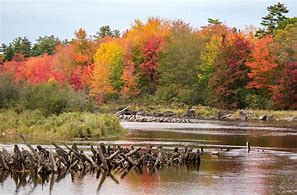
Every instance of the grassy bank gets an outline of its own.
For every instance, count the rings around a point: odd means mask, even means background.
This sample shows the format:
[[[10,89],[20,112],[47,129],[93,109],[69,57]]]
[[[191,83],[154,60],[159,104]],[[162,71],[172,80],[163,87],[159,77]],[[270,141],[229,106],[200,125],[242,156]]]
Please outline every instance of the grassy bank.
[[[6,110],[2,109],[4,110],[0,110],[0,131],[1,135],[0,136],[4,136],[18,133],[25,134],[36,137],[61,138],[103,138],[114,137],[119,136],[125,134],[125,130],[120,126],[118,118],[112,115],[108,114],[101,114],[85,112],[66,112],[59,115],[55,115],[53,114],[48,116],[42,115],[41,111],[35,110],[26,110],[19,113],[11,109]]]

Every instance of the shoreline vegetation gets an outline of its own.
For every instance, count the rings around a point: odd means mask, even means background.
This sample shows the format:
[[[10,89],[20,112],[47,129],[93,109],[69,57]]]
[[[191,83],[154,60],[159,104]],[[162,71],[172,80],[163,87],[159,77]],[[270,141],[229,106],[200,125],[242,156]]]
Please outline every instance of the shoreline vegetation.
[[[121,98],[114,100],[110,100],[103,104],[98,104],[94,98],[85,94],[83,90],[75,90],[68,86],[61,85],[54,81],[33,85],[24,82],[16,83],[8,76],[4,76],[0,78],[1,83],[0,88],[0,136],[4,137],[19,134],[29,135],[35,137],[46,137],[50,139],[70,139],[74,138],[101,139],[123,136],[127,131],[120,126],[120,120],[146,122],[199,122],[194,119],[227,120],[240,120],[297,121],[297,110],[260,110],[254,109],[232,110],[222,109],[214,107],[173,102],[160,102],[152,96],[146,96],[128,99]],[[124,109],[124,113],[118,112]],[[130,105],[126,110],[127,105]]]
[[[121,127],[120,121],[143,122],[158,122],[181,123],[196,123],[200,120],[213,120],[236,121],[262,121],[289,122],[293,124],[297,123],[297,111],[289,110],[290,111],[260,110],[254,110],[250,109],[240,110],[225,110],[199,105],[192,106],[186,105],[144,105],[132,104],[128,106],[124,106],[120,104],[109,103],[101,106],[92,111],[74,112],[65,112],[58,114],[45,115],[39,110],[19,110],[18,108],[0,109],[0,121],[4,121],[0,125],[0,137],[23,135],[30,136],[37,138],[46,137],[49,139],[72,139],[76,138],[95,139],[99,140],[119,137],[126,134],[127,130]]]
[[[117,137],[125,134],[127,132],[120,125],[118,118],[110,114],[104,114],[85,112],[67,112],[57,115],[53,114],[48,116],[44,116],[39,110],[25,110],[20,112],[16,110],[10,109],[4,110],[3,108],[0,112],[0,121],[2,121],[0,124],[0,136],[23,135],[29,135],[36,138],[40,137],[48,137],[48,139],[69,139],[73,138],[98,139]]]

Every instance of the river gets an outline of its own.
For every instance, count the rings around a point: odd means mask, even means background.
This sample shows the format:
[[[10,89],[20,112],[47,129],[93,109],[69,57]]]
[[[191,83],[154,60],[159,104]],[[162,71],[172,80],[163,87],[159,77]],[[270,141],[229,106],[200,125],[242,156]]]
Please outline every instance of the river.
[[[105,144],[134,145],[142,146],[153,145],[161,145],[166,149],[171,149],[176,146],[182,148],[189,146],[195,149],[202,146],[204,150],[200,165],[186,165],[178,167],[173,166],[156,170],[152,172],[144,168],[141,173],[132,169],[127,175],[112,173],[114,177],[106,177],[105,181],[100,184],[101,178],[96,178],[96,174],[68,173],[62,176],[53,175],[43,179],[37,185],[29,175],[16,176],[0,171],[0,194],[108,194],[278,194],[282,193],[289,194],[297,194],[297,123],[261,122],[212,121],[202,120],[197,123],[186,124],[182,123],[151,123],[121,122],[122,126],[130,130],[127,135],[118,140],[104,140]],[[14,143],[21,143],[20,138],[0,138],[0,146],[11,150]],[[52,148],[49,142],[55,140],[36,140],[27,138],[32,144],[41,144],[46,148]],[[76,140],[80,148],[88,148],[90,144],[96,145],[99,141]],[[245,146],[247,140],[251,146],[251,152],[247,152]],[[211,151],[219,151],[219,156],[211,155]],[[225,148],[231,149],[227,152]]]

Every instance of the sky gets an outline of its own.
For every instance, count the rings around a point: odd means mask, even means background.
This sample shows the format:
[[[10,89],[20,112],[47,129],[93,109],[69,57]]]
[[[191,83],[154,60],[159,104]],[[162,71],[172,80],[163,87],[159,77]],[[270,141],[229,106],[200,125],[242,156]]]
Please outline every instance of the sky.
[[[274,0],[176,0],[0,0],[0,44],[3,43],[7,44],[17,37],[22,36],[26,36],[33,43],[39,36],[54,35],[62,39],[71,39],[74,35],[75,30],[82,28],[86,30],[89,35],[94,35],[102,25],[108,25],[113,29],[118,29],[122,32],[130,27],[134,19],[146,20],[147,18],[152,16],[170,19],[181,19],[190,23],[193,27],[198,28],[206,24],[208,18],[217,18],[229,26],[233,27],[242,28],[249,25],[260,27],[261,17],[267,14],[267,6],[272,5],[278,2]],[[296,0],[278,0],[287,6],[290,11],[288,15],[289,17],[297,16],[297,5]]]

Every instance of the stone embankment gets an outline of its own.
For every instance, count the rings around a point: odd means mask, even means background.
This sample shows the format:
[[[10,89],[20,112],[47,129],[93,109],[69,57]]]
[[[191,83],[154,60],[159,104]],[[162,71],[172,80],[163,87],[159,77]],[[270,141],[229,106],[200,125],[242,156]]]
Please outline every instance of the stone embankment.
[[[137,122],[156,122],[179,123],[195,123],[200,121],[198,120],[236,120],[245,121],[249,120],[270,121],[274,121],[276,120],[273,114],[268,115],[262,114],[258,116],[254,116],[251,112],[246,112],[248,111],[241,110],[236,114],[230,111],[219,111],[216,115],[210,116],[205,117],[197,115],[195,109],[188,109],[183,115],[179,115],[171,111],[159,112],[155,112],[151,114],[146,113],[143,111],[136,111],[130,110],[129,106],[121,110],[116,113],[120,120],[126,121]],[[288,117],[286,118],[282,118],[281,121],[288,121],[295,122],[297,121],[297,117]]]

